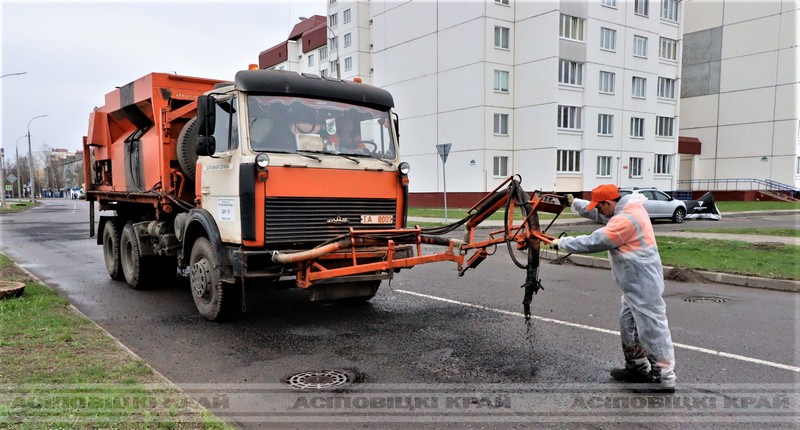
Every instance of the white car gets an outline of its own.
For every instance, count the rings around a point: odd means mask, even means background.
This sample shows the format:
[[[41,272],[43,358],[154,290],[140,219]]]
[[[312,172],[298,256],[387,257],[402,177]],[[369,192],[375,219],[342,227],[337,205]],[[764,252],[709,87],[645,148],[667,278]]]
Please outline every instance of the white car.
[[[654,188],[621,188],[619,191],[621,196],[632,194],[639,194],[644,195],[648,200],[643,204],[651,219],[670,219],[675,223],[682,223],[686,215],[686,206],[684,202],[676,199],[661,191]]]

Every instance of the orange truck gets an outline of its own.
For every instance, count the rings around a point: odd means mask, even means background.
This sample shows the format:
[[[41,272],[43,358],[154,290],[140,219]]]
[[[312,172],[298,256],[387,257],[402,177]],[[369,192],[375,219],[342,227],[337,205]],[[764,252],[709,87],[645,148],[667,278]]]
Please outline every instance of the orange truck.
[[[531,197],[521,189],[518,179],[511,178],[471,209],[468,217],[452,225],[438,228],[406,228],[409,165],[399,160],[398,117],[393,112],[393,98],[387,91],[362,83],[276,70],[238,71],[233,82],[157,73],[149,74],[105,95],[105,104],[90,113],[88,132],[84,139],[86,198],[90,203],[90,236],[96,233],[110,277],[136,289],[171,280],[181,273],[188,275],[194,301],[200,314],[208,320],[220,320],[244,309],[244,288],[283,285],[287,281],[308,290],[311,301],[367,300],[375,295],[382,280],[389,279],[399,270],[434,261],[455,261],[461,273],[478,265],[497,244],[506,243],[519,266],[527,269],[526,292],[538,290],[538,242],[553,239],[539,229],[537,211],[560,212],[566,204],[559,196],[537,193]],[[475,242],[475,227],[492,212],[506,208],[505,226],[485,240]],[[463,240],[447,238],[442,235],[462,225],[466,229]],[[444,247],[441,253],[425,254],[423,244]],[[103,214],[94,220],[95,203]]]

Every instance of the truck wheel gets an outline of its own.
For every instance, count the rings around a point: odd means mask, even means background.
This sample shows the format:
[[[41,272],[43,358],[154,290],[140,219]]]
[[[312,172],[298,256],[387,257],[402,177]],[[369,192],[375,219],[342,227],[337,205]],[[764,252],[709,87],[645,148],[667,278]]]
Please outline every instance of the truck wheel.
[[[125,280],[123,270],[121,265],[120,250],[120,235],[119,228],[116,222],[110,220],[106,222],[103,231],[103,253],[106,267],[110,277],[114,280],[121,281]]]
[[[209,321],[220,321],[235,314],[237,309],[241,304],[241,287],[237,285],[231,285],[225,284],[221,281],[210,242],[204,237],[200,237],[195,242],[192,248],[189,264],[189,275],[192,293],[195,304],[200,314]]]
[[[129,222],[122,230],[120,242],[120,259],[125,279],[131,288],[136,289],[140,289],[145,288],[147,280],[147,275],[152,273],[153,269],[150,258],[142,256],[140,246],[133,229],[133,225]]]
[[[177,158],[182,171],[189,179],[194,180],[196,164],[198,157],[195,150],[197,137],[199,130],[199,124],[195,116],[186,123],[180,133],[177,141],[176,150]]]

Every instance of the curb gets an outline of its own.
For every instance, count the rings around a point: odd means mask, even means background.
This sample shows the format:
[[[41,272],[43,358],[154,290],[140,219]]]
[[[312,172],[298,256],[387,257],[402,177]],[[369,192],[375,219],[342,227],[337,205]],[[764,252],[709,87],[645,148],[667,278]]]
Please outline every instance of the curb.
[[[707,280],[713,282],[746,287],[793,292],[800,292],[800,281],[765,278],[750,276],[704,271],[696,271],[700,274]],[[584,267],[590,267],[607,269],[611,268],[608,259],[583,255],[568,255],[567,259],[576,265]],[[554,260],[558,258],[565,258],[554,251],[548,250],[544,250],[540,252],[540,257],[547,260]],[[665,274],[675,267],[670,266],[663,266]]]
[[[156,378],[161,380],[163,384],[181,394],[195,407],[197,411],[204,411],[211,416],[215,417],[221,422],[226,424],[228,423],[210,412],[201,404],[182,389],[154,368],[147,362],[94,321],[67,300],[67,307],[87,320],[108,337],[118,347],[126,354],[142,363],[146,367],[152,371]],[[42,285],[57,294],[59,293],[44,282],[31,272],[12,260],[14,265],[28,276],[33,282]],[[64,297],[59,294],[59,297]]]

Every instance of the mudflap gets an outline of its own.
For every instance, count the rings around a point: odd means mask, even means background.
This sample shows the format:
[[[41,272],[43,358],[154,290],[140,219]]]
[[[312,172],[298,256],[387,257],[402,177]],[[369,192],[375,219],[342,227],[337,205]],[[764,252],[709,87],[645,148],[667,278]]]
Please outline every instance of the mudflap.
[[[358,298],[371,298],[376,294],[381,282],[380,280],[358,280],[354,279],[349,282],[343,282],[314,284],[309,288],[310,292],[309,301],[314,302],[334,301],[336,300]],[[362,279],[365,277],[352,277]]]

